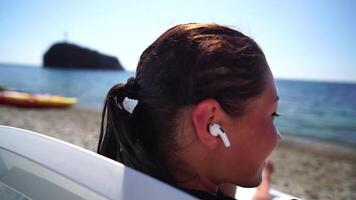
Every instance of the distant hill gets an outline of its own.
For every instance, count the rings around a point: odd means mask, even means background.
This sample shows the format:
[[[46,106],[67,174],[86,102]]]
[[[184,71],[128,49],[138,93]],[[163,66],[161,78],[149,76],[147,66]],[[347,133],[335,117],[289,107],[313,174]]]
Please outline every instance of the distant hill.
[[[93,50],[76,45],[68,43],[56,43],[51,46],[43,56],[43,66],[50,68],[76,68],[99,69],[113,69],[124,70],[123,66],[122,66],[117,58],[112,56],[105,55]]]

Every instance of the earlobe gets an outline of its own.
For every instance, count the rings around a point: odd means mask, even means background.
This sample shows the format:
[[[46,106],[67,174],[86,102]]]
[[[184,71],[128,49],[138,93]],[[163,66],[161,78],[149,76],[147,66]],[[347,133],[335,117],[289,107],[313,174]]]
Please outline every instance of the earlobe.
[[[214,149],[218,146],[218,142],[219,138],[212,136],[209,132],[209,125],[214,121],[212,120],[216,120],[216,111],[220,108],[218,102],[215,100],[211,99],[207,99],[198,103],[192,111],[192,117],[194,128],[200,143],[204,146],[209,149]]]

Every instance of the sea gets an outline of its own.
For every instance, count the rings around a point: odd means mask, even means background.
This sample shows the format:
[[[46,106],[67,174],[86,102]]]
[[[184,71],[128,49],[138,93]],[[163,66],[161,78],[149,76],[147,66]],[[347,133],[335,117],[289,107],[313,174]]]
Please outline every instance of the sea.
[[[338,142],[346,144],[356,145],[356,83],[327,82],[294,80],[277,79],[276,82],[280,98],[278,112],[281,116],[275,119],[276,125],[282,135],[288,135],[306,138],[316,140],[324,140]],[[101,111],[105,96],[110,88],[116,83],[125,82],[130,77],[136,74],[132,71],[104,70],[91,70],[75,69],[71,70],[57,69],[50,69],[37,66],[32,67],[19,65],[0,64],[0,86],[9,89],[29,92],[34,93],[46,93],[74,97],[78,98],[79,102],[75,107],[85,109],[92,109]]]

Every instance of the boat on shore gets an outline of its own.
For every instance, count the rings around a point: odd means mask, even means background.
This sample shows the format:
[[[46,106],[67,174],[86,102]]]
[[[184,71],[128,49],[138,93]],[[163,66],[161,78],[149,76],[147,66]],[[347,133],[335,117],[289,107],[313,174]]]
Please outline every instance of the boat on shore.
[[[24,92],[12,91],[0,91],[0,104],[2,104],[20,107],[35,108],[63,108],[72,106],[77,103],[78,99],[71,97],[66,97],[57,95],[45,94],[33,94]]]

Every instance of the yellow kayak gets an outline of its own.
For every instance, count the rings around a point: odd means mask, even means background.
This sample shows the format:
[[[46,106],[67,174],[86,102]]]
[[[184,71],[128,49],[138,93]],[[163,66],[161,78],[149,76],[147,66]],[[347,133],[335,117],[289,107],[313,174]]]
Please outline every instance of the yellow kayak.
[[[67,97],[54,95],[44,94],[32,94],[23,92],[9,91],[0,91],[0,104],[13,105],[13,106],[26,107],[58,107],[56,108],[63,107],[68,107],[73,105],[77,103],[77,99],[72,97]]]

